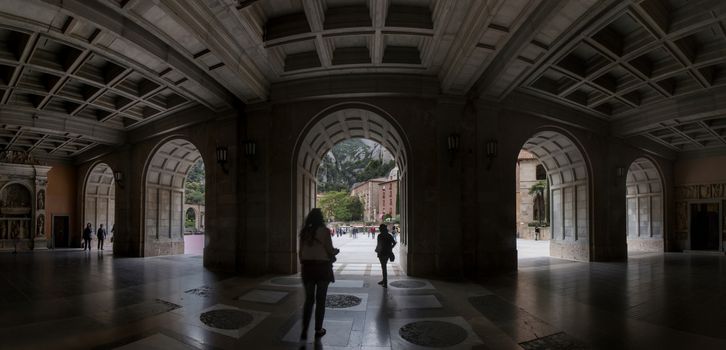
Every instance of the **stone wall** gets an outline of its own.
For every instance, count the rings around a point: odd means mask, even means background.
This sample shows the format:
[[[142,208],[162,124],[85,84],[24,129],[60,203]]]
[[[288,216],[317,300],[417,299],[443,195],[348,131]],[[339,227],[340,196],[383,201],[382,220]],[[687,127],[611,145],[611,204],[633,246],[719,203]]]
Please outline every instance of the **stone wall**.
[[[270,101],[244,107],[244,112],[215,114],[200,107],[182,112],[135,131],[124,149],[90,151],[78,172],[84,173],[94,161],[103,161],[127,175],[123,184],[117,188],[116,220],[119,239],[113,246],[116,255],[144,256],[149,254],[149,237],[145,233],[144,195],[145,167],[157,147],[170,139],[181,138],[193,143],[204,158],[207,177],[205,267],[255,274],[297,272],[297,238],[300,220],[315,201],[315,182],[310,172],[300,172],[299,146],[310,128],[329,113],[350,108],[366,110],[382,116],[400,138],[400,157],[405,158],[406,168],[401,170],[400,188],[402,227],[400,264],[410,276],[474,276],[517,269],[515,164],[520,150],[535,135],[547,132],[564,134],[582,154],[586,178],[552,187],[552,228],[554,238],[551,253],[556,256],[587,261],[617,261],[626,259],[626,178],[615,171],[647,153],[623,140],[609,137],[605,123],[556,104],[550,104],[515,93],[502,102],[471,101],[461,98],[442,96],[423,79],[409,85],[410,92],[400,92],[407,79],[398,79],[394,85],[385,83],[350,86],[345,90],[314,80],[272,86]],[[664,236],[670,238],[672,211],[668,198],[673,179],[670,159],[651,156],[664,173]],[[215,161],[215,148],[220,145],[229,146],[228,174]],[[247,139],[256,142],[257,154],[244,156],[236,152]],[[447,146],[447,137],[453,134],[460,135],[460,148],[452,153]],[[497,140],[497,154],[489,159],[484,151],[490,140]],[[388,86],[395,86],[397,93],[385,93]],[[665,249],[673,249],[667,239]]]
[[[240,227],[239,218],[239,201],[244,198],[237,185],[243,177],[237,169],[245,159],[238,155],[240,140],[239,120],[244,118],[235,112],[215,113],[201,107],[195,107],[137,129],[129,140],[129,146],[116,149],[99,148],[86,153],[79,161],[78,173],[86,173],[98,162],[104,162],[113,169],[124,173],[124,181],[116,187],[116,208],[115,212],[116,234],[114,241],[114,256],[146,256],[169,253],[183,253],[183,245],[171,242],[156,242],[153,233],[147,232],[145,204],[146,167],[155,151],[166,142],[173,139],[189,140],[198,149],[205,163],[206,189],[205,203],[206,213],[204,266],[211,268],[230,271],[243,270],[238,265]],[[215,162],[216,146],[227,146],[229,163],[225,165],[227,172]],[[168,213],[170,220],[177,218],[181,228],[182,206],[179,201],[179,214]],[[83,205],[83,193],[79,191],[79,206]],[[168,204],[173,204],[170,194]]]

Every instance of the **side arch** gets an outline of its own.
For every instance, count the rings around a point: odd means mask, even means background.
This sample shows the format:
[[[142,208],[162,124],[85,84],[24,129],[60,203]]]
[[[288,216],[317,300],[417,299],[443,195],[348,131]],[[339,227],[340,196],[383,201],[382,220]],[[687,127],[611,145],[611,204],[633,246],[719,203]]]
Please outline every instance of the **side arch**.
[[[664,234],[665,230],[664,209],[664,183],[662,173],[654,161],[646,157],[638,157],[630,163],[626,177],[626,219],[627,223],[626,228],[628,252],[664,252]]]
[[[86,174],[84,181],[82,214],[83,220],[81,224],[83,228],[87,223],[91,223],[94,230],[99,228],[102,223],[109,235],[115,223],[115,205],[116,185],[113,174],[113,168],[104,162],[97,162],[90,167]]]
[[[589,261],[591,256],[592,228],[592,186],[593,180],[590,162],[583,147],[571,133],[563,129],[555,127],[542,127],[537,129],[523,144],[521,148],[533,154],[546,170],[546,177],[549,184],[548,200],[552,239],[550,243],[550,256],[583,261]]]
[[[149,154],[143,173],[142,208],[142,243],[144,256],[150,256],[180,254],[184,254],[184,188],[187,174],[193,165],[200,160],[204,161],[201,153],[193,142],[182,136],[174,135],[161,140]]]

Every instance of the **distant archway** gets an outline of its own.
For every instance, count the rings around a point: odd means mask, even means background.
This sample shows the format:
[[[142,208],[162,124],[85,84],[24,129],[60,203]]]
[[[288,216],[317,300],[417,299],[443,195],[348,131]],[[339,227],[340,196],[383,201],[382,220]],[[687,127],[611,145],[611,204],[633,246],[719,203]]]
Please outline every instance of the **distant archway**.
[[[192,166],[203,157],[196,146],[187,140],[176,138],[161,143],[152,154],[147,163],[145,175],[144,204],[144,256],[150,256],[180,254],[184,254],[184,187],[187,175]]]
[[[663,185],[662,178],[655,164],[647,158],[638,158],[631,163],[626,177],[627,237],[628,252],[664,252],[663,234],[664,230],[663,209]]]
[[[398,239],[400,249],[399,264],[405,272],[408,265],[407,257],[410,247],[411,232],[409,216],[409,208],[407,204],[409,177],[408,170],[408,147],[405,137],[393,119],[384,112],[368,105],[354,104],[334,107],[319,114],[317,118],[310,122],[298,139],[295,150],[293,162],[296,164],[294,182],[296,194],[293,210],[295,214],[295,225],[291,233],[292,242],[297,242],[297,232],[304,222],[305,215],[315,206],[317,187],[316,176],[320,163],[327,152],[336,144],[346,139],[359,138],[372,140],[384,146],[392,155],[398,167],[398,178],[400,205],[400,219]]]
[[[542,166],[546,172],[548,188],[547,200],[549,205],[549,233],[551,237],[549,248],[550,256],[583,261],[589,261],[590,253],[590,180],[588,163],[584,153],[573,139],[562,132],[551,130],[538,132],[525,142],[522,149],[532,154]]]
[[[105,229],[109,239],[104,243],[111,244],[112,231],[115,223],[115,184],[112,167],[105,163],[97,163],[89,172],[86,179],[84,193],[83,220],[82,224],[85,228],[86,223],[90,223],[95,231],[102,225]]]
[[[197,215],[194,209],[195,208],[190,207],[186,209],[185,216],[185,230],[194,231],[197,229]]]

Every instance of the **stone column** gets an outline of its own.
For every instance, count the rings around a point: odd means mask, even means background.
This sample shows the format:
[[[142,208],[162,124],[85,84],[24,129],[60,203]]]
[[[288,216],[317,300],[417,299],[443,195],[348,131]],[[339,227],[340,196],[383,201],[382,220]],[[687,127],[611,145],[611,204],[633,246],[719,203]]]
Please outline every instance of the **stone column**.
[[[45,230],[45,223],[48,219],[46,216],[46,207],[47,185],[48,181],[47,174],[51,167],[45,166],[34,166],[35,173],[34,186],[34,202],[32,206],[34,208],[33,215],[34,219],[30,226],[34,228],[32,238],[29,243],[32,249],[48,249],[48,242]]]

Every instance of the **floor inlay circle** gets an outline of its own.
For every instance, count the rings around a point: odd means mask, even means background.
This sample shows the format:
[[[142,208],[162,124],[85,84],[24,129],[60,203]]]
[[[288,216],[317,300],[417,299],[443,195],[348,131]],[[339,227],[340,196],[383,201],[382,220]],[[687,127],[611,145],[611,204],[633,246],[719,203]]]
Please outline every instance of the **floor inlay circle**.
[[[297,285],[302,284],[302,279],[298,277],[281,277],[279,278],[275,278],[270,281],[271,283],[281,285]]]
[[[391,286],[398,288],[421,288],[427,285],[426,284],[426,283],[419,281],[412,281],[403,280],[399,281],[395,281],[390,283],[390,287]]]
[[[450,347],[461,343],[467,338],[468,334],[466,330],[460,326],[452,323],[440,321],[417,321],[405,325],[399,329],[399,335],[405,340],[416,345],[430,347]]]
[[[249,313],[238,310],[228,309],[220,309],[206,312],[200,315],[200,321],[210,327],[229,330],[238,329],[250,324],[253,320],[253,316]]]
[[[326,307],[331,308],[346,308],[353,307],[358,305],[362,302],[361,298],[356,296],[350,295],[337,294],[335,295],[328,295],[326,299]]]

